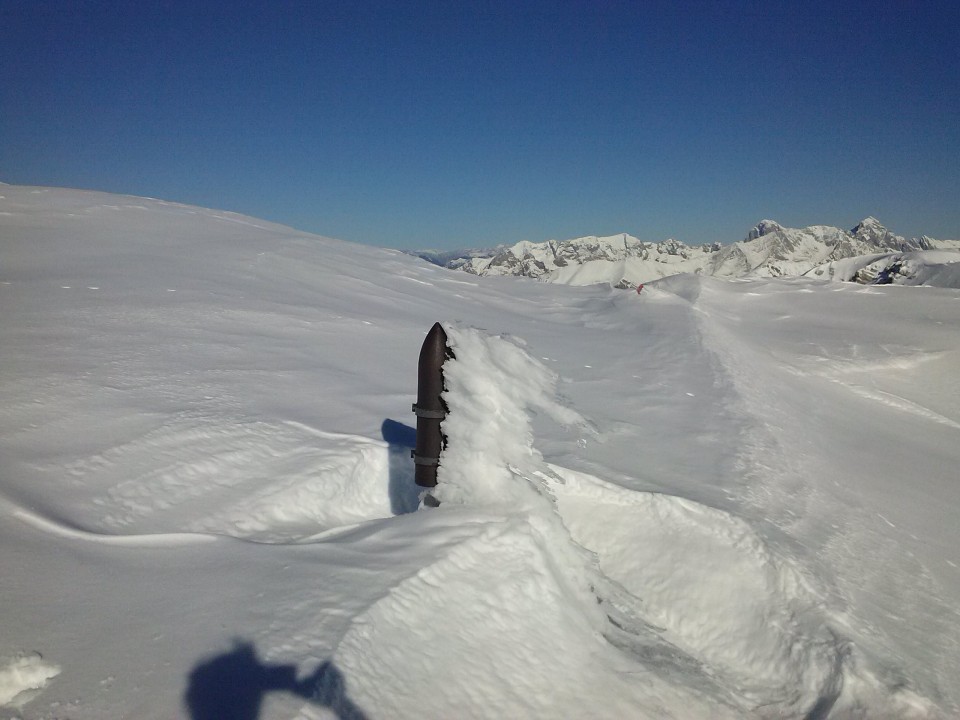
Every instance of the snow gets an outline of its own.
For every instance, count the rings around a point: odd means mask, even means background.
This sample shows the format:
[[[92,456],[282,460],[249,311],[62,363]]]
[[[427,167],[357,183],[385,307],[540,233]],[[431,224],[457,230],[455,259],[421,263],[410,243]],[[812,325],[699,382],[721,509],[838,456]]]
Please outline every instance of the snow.
[[[58,667],[43,662],[39,654],[33,654],[11,658],[0,658],[0,706],[8,705],[15,707],[19,707],[28,702],[38,693],[35,692],[44,689],[50,680],[58,675],[60,671]]]
[[[69,190],[5,186],[0,203],[0,459],[0,718],[376,718],[380,717],[947,718],[960,714],[960,485],[959,291],[949,287],[865,286],[814,278],[730,280],[679,274],[648,284],[642,293],[465,275],[396,252],[338,242],[244,216],[147,199]],[[412,462],[416,361],[425,333],[440,320],[456,358],[445,363],[448,444],[439,471],[438,508],[419,507]],[[958,266],[949,253],[916,257],[942,273]]]
[[[848,258],[827,263],[810,271],[810,275],[816,277],[826,277],[842,281],[856,280],[883,284],[916,285],[960,289],[960,250],[943,249],[896,253],[885,253]]]

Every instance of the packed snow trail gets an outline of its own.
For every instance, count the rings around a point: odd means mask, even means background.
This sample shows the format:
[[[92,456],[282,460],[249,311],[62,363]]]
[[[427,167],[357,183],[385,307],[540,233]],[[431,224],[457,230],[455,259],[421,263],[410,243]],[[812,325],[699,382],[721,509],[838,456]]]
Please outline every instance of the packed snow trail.
[[[233,685],[284,668],[288,682],[255,698],[263,720],[349,712],[367,717],[554,717],[568,712],[589,717],[948,717],[957,715],[956,646],[960,589],[955,586],[957,489],[943,473],[960,465],[953,423],[958,423],[956,292],[883,287],[861,295],[829,282],[704,283],[687,277],[637,294],[465,276],[389,251],[337,242],[231,213],[99,193],[4,186],[0,219],[0,459],[0,656],[38,671],[16,686],[21,709],[0,707],[0,718],[198,717],[189,699],[218,699],[208,669],[221,669]],[[410,452],[418,346],[437,319],[471,352],[459,380],[462,456],[449,464],[441,508],[416,511]],[[321,678],[311,699],[294,692],[311,678]]]
[[[960,536],[955,522],[957,503],[954,449],[959,438],[960,338],[955,321],[957,291],[914,288],[912,298],[896,287],[867,288],[798,279],[729,284],[700,278],[662,280],[659,289],[669,291],[679,285],[699,318],[703,336],[732,379],[748,424],[737,463],[748,481],[742,511],[776,547],[796,557],[810,576],[818,578],[835,626],[857,650],[857,660],[887,687],[900,687],[938,701],[952,713],[960,712],[957,681],[960,676],[960,613],[955,599],[960,595],[960,577],[955,558]],[[910,303],[924,301],[924,314],[918,315]],[[916,633],[917,626],[932,630],[932,636]]]

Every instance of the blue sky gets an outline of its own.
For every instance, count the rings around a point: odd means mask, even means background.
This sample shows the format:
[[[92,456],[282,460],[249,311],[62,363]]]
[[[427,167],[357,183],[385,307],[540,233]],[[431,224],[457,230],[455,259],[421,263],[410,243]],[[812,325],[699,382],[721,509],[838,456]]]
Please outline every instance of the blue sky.
[[[247,213],[333,237],[399,248],[455,248],[626,231],[650,241],[674,237],[689,243],[739,240],[760,219],[769,217],[787,225],[832,224],[848,227],[871,214],[900,234],[960,238],[960,5],[934,2],[615,2],[500,2],[168,1],[0,0],[0,181],[74,187],[150,196]]]

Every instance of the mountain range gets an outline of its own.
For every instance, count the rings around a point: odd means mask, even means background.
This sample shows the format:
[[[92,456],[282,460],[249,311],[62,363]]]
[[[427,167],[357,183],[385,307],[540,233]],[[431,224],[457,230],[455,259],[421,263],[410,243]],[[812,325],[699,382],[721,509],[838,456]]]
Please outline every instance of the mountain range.
[[[562,241],[522,242],[489,250],[475,250],[446,253],[418,252],[418,256],[440,265],[478,275],[506,275],[530,277],[547,282],[576,285],[607,283],[614,287],[627,288],[679,273],[691,273],[729,278],[815,275],[833,277],[838,271],[850,275],[844,280],[875,281],[887,265],[897,265],[903,254],[937,250],[960,251],[960,240],[939,240],[926,236],[908,239],[893,233],[873,217],[868,217],[849,230],[821,224],[799,229],[785,227],[773,220],[763,220],[751,229],[744,240],[727,245],[716,243],[691,246],[674,239],[656,243],[646,242],[626,233],[603,237],[591,236]],[[862,263],[835,264],[853,258],[862,258]],[[878,266],[861,274],[860,270],[879,262]]]

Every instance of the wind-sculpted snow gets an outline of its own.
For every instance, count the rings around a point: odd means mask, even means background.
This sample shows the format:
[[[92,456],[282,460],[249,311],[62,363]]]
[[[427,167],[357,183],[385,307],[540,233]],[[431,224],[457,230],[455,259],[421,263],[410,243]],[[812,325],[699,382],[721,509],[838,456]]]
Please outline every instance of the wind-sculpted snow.
[[[612,717],[649,718],[948,718],[960,713],[960,536],[957,529],[960,404],[957,291],[780,278],[730,282],[688,274],[653,282],[641,294],[466,275],[392,251],[350,245],[231,213],[102,193],[4,186],[0,206],[0,510],[0,677],[8,678],[0,718],[208,718],[210,707],[271,718]],[[411,457],[418,353],[425,334],[439,319],[457,357],[446,365],[448,415],[437,508],[419,507]],[[766,222],[757,239],[777,231]]]
[[[537,718],[606,716],[629,717],[738,717],[718,692],[714,695],[691,688],[688,677],[674,677],[665,672],[666,662],[645,666],[616,650],[601,635],[602,620],[595,600],[582,587],[570,585],[570,568],[563,560],[565,538],[535,514],[486,517],[474,537],[449,549],[443,558],[391,590],[388,595],[356,619],[336,651],[337,662],[358,680],[358,690],[375,716],[492,718],[507,716]],[[476,523],[478,515],[459,508],[450,511]],[[430,678],[429,685],[417,690],[424,678]]]
[[[406,581],[357,620],[337,650],[338,661],[368,682],[385,714],[417,674],[438,680],[434,698],[416,698],[408,710],[440,715],[460,697],[471,698],[466,716],[485,717],[494,698],[484,695],[492,685],[510,697],[513,711],[527,717],[589,714],[597,700],[584,694],[583,685],[646,705],[651,689],[669,696],[668,682],[678,680],[704,694],[716,713],[726,706],[767,717],[826,715],[840,699],[850,670],[846,666],[851,644],[835,629],[818,592],[788,558],[776,555],[745,522],[721,511],[676,497],[620,489],[585,474],[546,464],[534,448],[529,412],[538,407],[560,422],[584,425],[583,418],[554,400],[556,376],[510,340],[450,325],[450,346],[458,357],[444,365],[450,414],[442,426],[450,444],[443,455],[436,495],[445,505],[494,509],[506,519],[488,525],[479,537],[455,546],[443,559]],[[644,662],[649,646],[673,646],[670,662],[661,654],[653,667]],[[615,681],[620,673],[642,673],[646,678],[644,690]],[[418,659],[397,676],[391,665],[406,652]],[[628,652],[619,658],[600,636]],[[464,656],[453,671],[448,661],[450,653]],[[480,587],[484,588],[481,602],[465,601]],[[685,711],[703,717],[707,709],[694,710],[689,697]],[[847,703],[860,703],[860,692],[854,688]],[[489,649],[480,656],[474,651],[481,643]],[[522,635],[526,641],[518,648],[513,640]],[[444,660],[432,650],[444,646]]]
[[[529,354],[515,341],[448,324],[448,344],[455,357],[444,364],[445,400],[451,412],[441,427],[450,442],[443,454],[437,496],[442,502],[497,504],[525,508],[543,492],[543,459],[534,447],[529,413],[539,411],[560,424],[579,427],[589,435],[588,424],[579,414],[556,400],[556,375]]]
[[[438,716],[464,696],[471,700],[463,716],[484,718],[505,694],[514,713],[526,717],[589,716],[600,694],[618,699],[607,707],[612,714],[633,714],[629,707],[670,699],[661,716],[671,716],[681,707],[698,715],[735,711],[737,694],[746,699],[742,711],[756,704],[800,713],[839,694],[842,651],[817,616],[806,631],[791,632],[791,604],[813,605],[813,600],[792,587],[799,581],[780,569],[746,527],[722,513],[673,498],[624,491],[604,512],[582,489],[591,479],[546,464],[533,445],[530,411],[542,410],[559,422],[587,427],[583,418],[555,400],[556,376],[513,341],[466,328],[448,326],[450,345],[457,358],[444,365],[450,414],[442,426],[449,443],[442,457],[436,496],[444,507],[488,509],[503,517],[401,585],[354,622],[337,651],[337,662],[370,684],[364,687],[385,714],[403,706],[404,689],[419,675],[434,678],[438,687],[432,698],[412,697],[406,712]],[[676,658],[647,665],[643,653],[619,655],[602,636],[633,632],[640,647],[657,643],[648,630],[659,625],[675,631],[658,642],[676,647]],[[584,531],[581,538],[600,560],[571,537],[566,509]],[[725,671],[735,676],[724,692],[708,679]],[[407,652],[417,659],[398,674],[393,665]],[[724,576],[728,606],[717,605],[719,577]],[[691,694],[681,701],[674,686],[678,674]],[[636,555],[629,559],[610,545],[634,546]],[[604,603],[613,603],[617,626],[603,615]],[[643,686],[620,679],[641,672],[646,677]],[[683,510],[709,518],[699,524],[683,517]],[[683,566],[692,542],[696,566]],[[642,515],[652,498],[654,521]],[[744,601],[754,604],[754,612],[743,616]],[[674,591],[663,590],[672,571]],[[603,575],[602,565],[609,565],[612,583]],[[636,568],[650,563],[647,577]],[[704,532],[713,542],[689,535]],[[637,536],[636,523],[648,526]],[[777,582],[789,585],[777,593]]]
[[[655,493],[629,492],[586,475],[558,469],[566,484],[557,489],[561,513],[577,540],[597,553],[602,570],[638,598],[637,610],[651,626],[663,628],[664,638],[697,659],[713,678],[723,678],[722,685],[735,689],[747,706],[775,716],[804,716],[815,708],[830,709],[840,696],[844,683],[849,643],[836,633],[819,602],[819,595],[788,558],[776,556],[746,523],[724,512],[682,499]]]
[[[186,504],[201,518],[184,526],[183,531],[210,532],[266,542],[294,541],[330,529],[392,515],[389,490],[390,450],[386,443],[362,437],[316,431],[296,423],[278,425],[238,423],[230,428],[198,426],[187,431],[153,433],[95,460],[101,478],[115,476],[118,468],[124,468],[124,478],[118,478],[93,503],[101,509],[104,529],[125,533],[175,529]],[[70,473],[90,472],[90,461],[71,465]],[[394,479],[408,487],[413,477]]]

